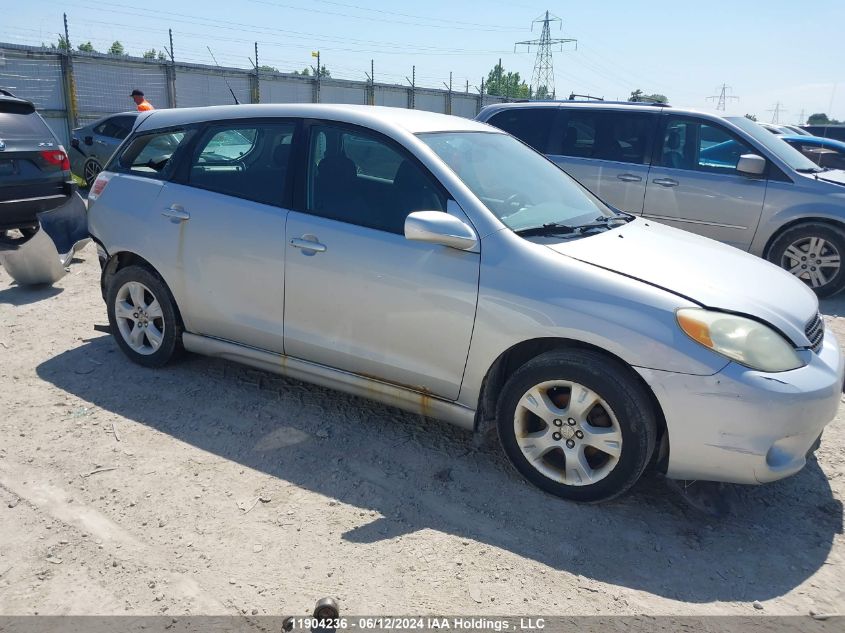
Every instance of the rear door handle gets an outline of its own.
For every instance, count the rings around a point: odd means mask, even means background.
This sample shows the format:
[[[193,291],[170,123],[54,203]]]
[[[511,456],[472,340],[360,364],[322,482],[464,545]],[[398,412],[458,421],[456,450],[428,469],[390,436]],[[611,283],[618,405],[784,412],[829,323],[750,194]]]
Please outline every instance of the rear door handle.
[[[182,221],[186,221],[190,219],[190,214],[180,205],[174,204],[160,212],[162,216],[175,220]]]
[[[675,187],[679,185],[679,182],[673,179],[667,178],[659,178],[657,179],[653,179],[652,183],[665,187]]]
[[[305,251],[313,251],[305,254],[312,254],[318,252],[324,252],[328,249],[324,244],[320,243],[315,240],[311,240],[298,238],[294,238],[290,240],[291,246],[302,249]]]
[[[617,175],[617,179],[624,182],[641,182],[642,178],[634,174],[625,173]]]

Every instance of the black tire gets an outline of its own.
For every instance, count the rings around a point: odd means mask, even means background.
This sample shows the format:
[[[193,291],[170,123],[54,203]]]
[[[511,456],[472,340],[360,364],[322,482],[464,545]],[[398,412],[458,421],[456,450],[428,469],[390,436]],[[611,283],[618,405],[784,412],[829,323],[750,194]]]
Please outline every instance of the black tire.
[[[841,291],[845,286],[845,240],[845,230],[832,225],[818,222],[806,222],[792,227],[782,232],[772,243],[767,256],[768,261],[788,270],[790,267],[787,261],[794,261],[786,256],[787,249],[794,244],[799,244],[813,238],[823,239],[827,244],[824,255],[831,255],[838,254],[840,261],[839,269],[824,283],[815,287],[807,277],[812,274],[811,269],[814,262],[808,258],[808,262],[799,264],[808,266],[807,271],[802,273],[806,277],[796,276],[807,284],[815,293],[819,297],[829,297]]]
[[[90,158],[85,163],[83,169],[83,178],[85,181],[88,188],[90,189],[102,169],[101,164],[95,158]]]
[[[181,324],[178,318],[174,299],[166,286],[155,274],[143,267],[132,265],[118,271],[109,279],[106,295],[107,312],[112,335],[121,349],[131,361],[146,367],[162,367],[181,351]],[[149,294],[144,294],[147,300],[151,294],[157,301],[161,309],[161,318],[150,318],[149,322],[153,324],[161,334],[159,346],[155,350],[149,338],[141,339],[151,347],[149,353],[139,353],[129,344],[121,330],[116,313],[118,294],[124,286],[134,281],[145,287]]]
[[[606,501],[624,493],[632,487],[640,477],[648,464],[656,443],[656,417],[651,400],[645,389],[627,367],[604,354],[589,350],[573,349],[547,352],[523,365],[506,382],[498,402],[497,419],[500,440],[504,450],[514,467],[529,481],[546,492],[570,500],[584,502]],[[577,383],[593,391],[609,406],[621,432],[621,451],[609,472],[594,483],[570,485],[553,479],[536,468],[523,453],[518,444],[515,418],[519,402],[531,388],[546,382],[559,380]],[[595,406],[599,406],[604,410],[603,405],[594,405],[586,417],[596,412]],[[538,461],[545,461],[557,448]],[[563,456],[562,445],[558,455]]]

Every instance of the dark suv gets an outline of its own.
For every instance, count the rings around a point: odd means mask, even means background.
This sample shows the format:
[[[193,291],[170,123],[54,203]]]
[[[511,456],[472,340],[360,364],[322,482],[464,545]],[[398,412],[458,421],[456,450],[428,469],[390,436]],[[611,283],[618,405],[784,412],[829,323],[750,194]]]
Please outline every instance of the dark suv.
[[[0,88],[0,263],[19,285],[51,283],[62,276],[74,253],[87,240],[87,220],[85,204],[77,193],[71,174],[68,155],[53,133],[29,101],[17,97],[8,91]]]

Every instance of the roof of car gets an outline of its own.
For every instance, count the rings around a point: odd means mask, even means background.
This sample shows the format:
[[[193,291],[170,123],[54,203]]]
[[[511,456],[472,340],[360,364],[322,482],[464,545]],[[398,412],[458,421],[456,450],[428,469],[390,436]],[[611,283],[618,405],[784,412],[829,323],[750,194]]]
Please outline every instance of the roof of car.
[[[325,119],[356,124],[377,129],[399,127],[411,133],[450,131],[496,131],[488,126],[469,119],[419,110],[378,106],[338,104],[242,104],[238,105],[214,106],[157,110],[141,121],[137,129],[144,130],[218,120],[264,117],[289,117]]]
[[[581,108],[596,109],[594,108],[621,110],[629,109],[636,110],[644,110],[658,112],[669,110],[669,106],[663,104],[657,105],[650,102],[628,102],[616,101],[612,102],[592,100],[586,101],[575,101],[565,100],[559,101],[549,100],[547,101],[525,101],[491,104],[483,108],[482,112],[492,112],[506,109],[535,108]],[[691,110],[681,110],[685,112],[694,112]],[[674,113],[677,109],[671,108]]]

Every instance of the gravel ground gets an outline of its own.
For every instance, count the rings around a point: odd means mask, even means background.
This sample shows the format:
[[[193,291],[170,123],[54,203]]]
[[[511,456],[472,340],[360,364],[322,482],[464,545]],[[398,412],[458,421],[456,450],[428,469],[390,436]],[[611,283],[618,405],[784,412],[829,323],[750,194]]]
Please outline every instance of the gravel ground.
[[[734,487],[735,509],[725,520],[706,519],[686,507],[657,477],[647,477],[623,500],[600,506],[582,506],[556,500],[521,482],[495,446],[475,447],[470,434],[443,424],[342,394],[221,361],[191,356],[163,370],[146,370],[127,362],[103,328],[107,321],[99,291],[96,253],[89,245],[55,288],[19,289],[0,268],[0,560],[0,614],[278,614],[306,612],[320,596],[337,596],[345,613],[560,614],[807,614],[845,611],[845,546],[842,499],[845,488],[845,428],[842,410],[827,431],[818,454],[798,476],[762,487]],[[822,305],[829,324],[845,340],[845,298]]]

